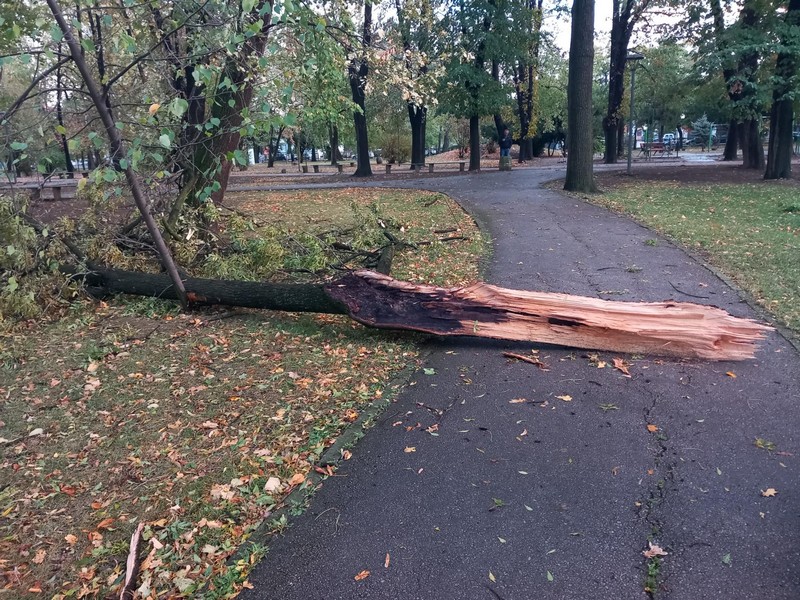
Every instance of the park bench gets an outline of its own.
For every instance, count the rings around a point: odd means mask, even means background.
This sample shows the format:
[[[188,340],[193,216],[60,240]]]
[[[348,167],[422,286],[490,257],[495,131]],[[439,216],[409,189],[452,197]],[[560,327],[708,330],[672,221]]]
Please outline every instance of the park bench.
[[[663,157],[672,157],[672,145],[658,142],[652,142],[650,143],[643,143],[639,155],[644,157],[646,161],[652,158]]]
[[[443,165],[453,165],[458,164],[460,173],[461,172],[465,171],[466,161],[442,161],[444,162],[416,163],[412,163],[411,168],[416,172],[420,172],[424,166],[427,166],[429,173],[433,173],[436,165],[442,166]],[[387,174],[391,173],[392,164],[386,163],[385,168]]]

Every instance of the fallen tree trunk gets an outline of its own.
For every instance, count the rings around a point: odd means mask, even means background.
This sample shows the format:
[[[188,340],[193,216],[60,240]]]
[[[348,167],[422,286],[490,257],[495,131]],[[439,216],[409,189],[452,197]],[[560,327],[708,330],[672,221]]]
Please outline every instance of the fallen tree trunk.
[[[548,343],[587,349],[724,360],[741,360],[753,357],[757,344],[771,328],[747,319],[737,318],[716,307],[668,301],[652,303],[620,302],[563,294],[512,290],[481,283],[463,288],[443,288],[400,281],[372,271],[356,271],[326,284],[282,284],[186,278],[184,283],[190,303],[215,304],[289,311],[346,314],[363,324],[371,327],[417,331],[440,335],[453,335]],[[125,293],[174,299],[176,295],[168,276],[99,269],[83,276],[89,288],[107,293]]]

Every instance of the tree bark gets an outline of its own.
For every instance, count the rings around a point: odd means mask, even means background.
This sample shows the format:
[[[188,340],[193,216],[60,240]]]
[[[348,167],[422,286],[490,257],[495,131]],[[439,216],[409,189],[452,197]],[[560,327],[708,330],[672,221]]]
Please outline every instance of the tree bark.
[[[734,317],[719,308],[687,303],[668,302],[652,303],[617,302],[563,294],[512,290],[480,283],[464,288],[442,288],[399,281],[372,271],[358,271],[326,284],[288,284],[186,279],[189,300],[197,304],[218,304],[287,311],[344,314],[369,327],[416,331],[445,336],[466,336],[549,343],[588,349],[722,360],[739,360],[753,357],[757,341],[772,329],[748,319]],[[171,298],[175,296],[167,276],[100,269],[81,276],[93,292],[124,293]]]
[[[348,65],[348,72],[352,98],[358,109],[353,111],[357,153],[357,167],[353,177],[367,177],[372,175],[369,153],[368,130],[365,109],[365,94],[367,78],[369,71],[369,65],[367,52],[371,45],[372,11],[372,0],[364,0],[364,21],[363,25],[361,55],[352,57]]]
[[[572,11],[572,25],[569,61],[568,92],[567,169],[564,189],[570,191],[590,192],[597,191],[593,176],[593,129],[592,86],[594,47],[594,0],[574,0]]]
[[[58,124],[61,128],[59,135],[65,162],[65,168],[69,178],[74,178],[74,169],[71,158],[65,128],[63,115],[62,94],[63,89],[62,84],[62,69],[59,67],[56,72],[56,106],[57,120]],[[59,55],[61,55],[61,44],[59,44]],[[65,91],[63,96],[66,96]]]
[[[427,107],[419,106],[409,102],[407,106],[411,131],[412,140],[411,167],[425,163],[425,145],[426,131]]]
[[[723,161],[735,161],[738,156],[739,141],[738,128],[736,121],[732,118],[729,123],[728,134],[723,155]]]
[[[775,86],[773,90],[773,103],[771,108],[767,163],[764,178],[769,179],[791,178],[791,167],[793,136],[793,110],[792,83],[797,74],[798,68],[796,53],[785,51],[778,54],[775,70]],[[791,48],[792,44],[789,32],[797,29],[800,24],[800,0],[790,0],[785,17],[787,32],[782,36],[785,47]]]
[[[469,171],[480,171],[481,163],[480,125],[480,116],[471,116],[469,122],[469,138],[470,150]]]

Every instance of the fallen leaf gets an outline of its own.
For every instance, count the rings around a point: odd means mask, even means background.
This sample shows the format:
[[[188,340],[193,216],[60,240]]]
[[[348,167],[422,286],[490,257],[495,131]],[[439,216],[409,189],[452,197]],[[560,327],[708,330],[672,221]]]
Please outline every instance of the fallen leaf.
[[[658,426],[657,426],[653,424],[648,424],[647,427],[648,432],[654,433],[658,431],[659,430]]]
[[[561,396],[556,396],[556,398],[560,399],[566,402],[572,401],[572,397],[569,395],[559,395]]]
[[[656,545],[651,542],[648,542],[649,546],[648,550],[643,551],[643,555],[647,558],[652,558],[658,556],[666,556],[669,554],[663,550],[660,546]]]
[[[552,582],[554,581],[554,577],[552,573],[548,570],[546,573],[547,580],[550,582]]]
[[[88,371],[86,372],[92,373],[96,372],[99,367],[100,366],[98,362],[94,361],[91,361],[86,370]]]
[[[499,542],[503,544],[507,543],[507,540],[503,538],[498,536],[498,538]]]
[[[280,490],[281,486],[280,478],[274,477],[270,477],[267,481],[264,487],[264,491],[268,493],[274,492]]]
[[[27,589],[28,593],[41,593],[42,591],[41,586],[39,583],[35,583],[34,585]]]
[[[388,553],[386,553],[384,566],[385,566],[386,569],[388,569],[390,565],[390,554]]]
[[[529,473],[525,471],[519,470],[521,471],[518,471],[519,474],[524,475],[528,475]]]
[[[206,429],[216,429],[220,426],[215,422],[213,421],[206,421],[202,423],[201,427],[205,428]]]
[[[406,447],[404,450],[405,453],[411,453],[416,452],[416,448],[414,447]]]
[[[526,402],[526,399],[524,398],[517,398],[510,400],[509,403],[513,404],[517,404]]]
[[[629,370],[630,364],[625,361],[621,358],[614,358],[613,361],[614,368],[622,372],[626,377],[631,377]]]
[[[67,534],[64,538],[70,546],[74,546],[77,541],[77,537],[75,535],[71,534]]]
[[[726,565],[727,566],[731,566],[732,564],[732,558],[730,553],[726,553],[722,558],[722,563]]]
[[[37,564],[41,564],[43,563],[47,553],[45,549],[38,549],[32,561],[33,563]]]
[[[102,503],[98,501],[95,501],[91,503],[91,508],[95,510],[100,510],[98,509],[102,508]]]
[[[424,374],[429,376],[434,375],[436,374],[436,370],[433,368],[423,368]]]
[[[495,582],[496,582],[496,578],[492,572],[490,570],[489,572],[489,577],[490,581]]]
[[[727,376],[732,378],[736,378],[738,376],[734,373],[735,372],[729,371],[725,373]]]
[[[765,490],[761,490],[761,495],[764,497],[772,497],[776,496],[778,492],[775,488],[768,488]]]
[[[355,581],[360,581],[365,579],[370,576],[370,571],[368,570],[364,570],[360,572],[354,577]]]
[[[97,525],[97,529],[104,529],[102,528],[108,529],[115,520],[112,516],[108,518],[104,519]]]
[[[525,509],[528,511],[532,511],[535,510],[531,507],[527,505],[524,505]]]
[[[44,431],[42,428],[34,428],[28,435],[28,437],[34,437],[38,436],[43,435]]]
[[[158,111],[160,107],[160,103],[152,103],[148,109],[149,115],[153,115]]]
[[[342,449],[344,450],[341,451],[341,455],[344,460],[349,460],[353,456],[352,455],[351,451]]]
[[[300,473],[295,473],[289,481],[289,485],[293,485],[292,486],[301,484],[305,481],[305,477],[304,475]]]

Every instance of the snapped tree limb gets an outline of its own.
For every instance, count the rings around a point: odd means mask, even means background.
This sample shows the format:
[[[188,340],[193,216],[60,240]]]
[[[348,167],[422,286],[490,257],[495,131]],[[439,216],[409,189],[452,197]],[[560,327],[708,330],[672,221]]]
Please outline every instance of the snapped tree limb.
[[[283,284],[213,280],[188,278],[183,281],[190,301],[196,304],[214,304],[290,311],[344,314],[369,327],[416,331],[445,336],[456,335],[554,344],[578,348],[716,360],[741,360],[753,357],[759,341],[772,329],[749,319],[735,317],[716,307],[673,301],[641,303],[612,301],[564,294],[514,290],[481,283],[461,288],[445,288],[400,281],[374,271],[355,271],[326,284]],[[168,276],[112,270],[100,270],[84,275],[86,284],[95,291],[176,298]]]

